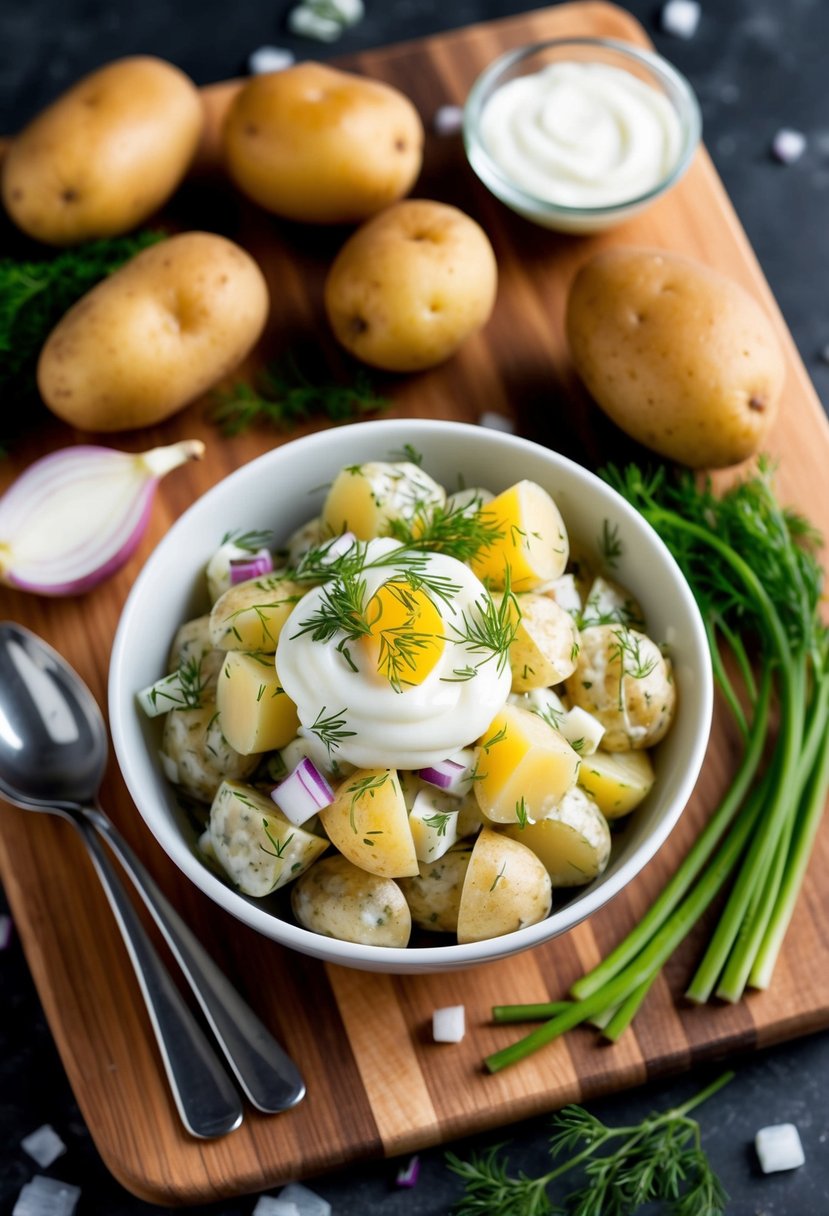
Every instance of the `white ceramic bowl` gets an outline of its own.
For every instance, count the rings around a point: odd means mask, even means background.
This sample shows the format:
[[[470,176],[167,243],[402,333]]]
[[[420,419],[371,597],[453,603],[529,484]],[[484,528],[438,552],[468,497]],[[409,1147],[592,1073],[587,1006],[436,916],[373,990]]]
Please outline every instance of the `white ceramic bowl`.
[[[327,430],[276,448],[225,478],[187,510],[151,555],[135,583],[120,619],[112,654],[109,687],[110,722],[117,758],[131,794],[151,833],[186,876],[221,907],[266,936],[315,958],[368,970],[399,973],[460,969],[497,959],[550,940],[590,915],[616,895],[656,853],[677,821],[693,789],[706,751],[712,708],[712,679],[705,635],[697,607],[682,574],[658,536],[626,502],[593,474],[563,457],[523,439],[479,427],[438,421],[384,420]],[[605,520],[616,529],[624,551],[613,575],[642,602],[651,636],[670,647],[679,692],[677,720],[654,756],[658,779],[651,793],[615,837],[611,864],[599,879],[560,902],[546,921],[485,942],[399,949],[360,945],[319,936],[277,916],[268,901],[249,900],[202,865],[195,850],[196,834],[159,764],[160,719],[148,720],[136,706],[135,693],[163,674],[169,645],[179,623],[206,610],[203,573],[205,564],[225,531],[273,528],[279,539],[319,511],[326,484],[343,465],[390,457],[408,443],[424,455],[424,468],[444,485],[482,485],[497,492],[525,477],[543,485],[558,503],[572,539],[595,550]]]
[[[656,53],[612,39],[583,37],[552,40],[520,47],[505,53],[488,66],[473,84],[464,109],[464,143],[469,163],[484,185],[504,204],[523,217],[543,227],[567,233],[582,234],[604,230],[622,223],[643,210],[678,182],[688,168],[701,136],[701,114],[694,92],[684,76],[666,60]],[[680,133],[679,148],[674,162],[659,181],[644,191],[616,203],[602,206],[568,206],[535,196],[513,180],[492,157],[481,134],[481,120],[488,101],[501,86],[517,77],[532,75],[554,63],[575,62],[603,64],[629,73],[650,86],[666,99],[676,115]]]

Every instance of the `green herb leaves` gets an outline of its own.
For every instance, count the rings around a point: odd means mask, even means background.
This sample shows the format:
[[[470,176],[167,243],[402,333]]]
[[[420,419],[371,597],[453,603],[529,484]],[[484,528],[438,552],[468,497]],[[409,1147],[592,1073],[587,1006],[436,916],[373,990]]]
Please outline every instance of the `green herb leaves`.
[[[692,1109],[711,1097],[734,1076],[728,1072],[683,1106],[651,1115],[635,1126],[609,1127],[578,1105],[567,1106],[555,1117],[549,1150],[553,1159],[569,1157],[546,1174],[536,1178],[508,1173],[508,1162],[497,1146],[464,1162],[451,1152],[447,1154],[448,1167],[464,1181],[465,1193],[453,1210],[456,1216],[585,1216],[632,1216],[648,1203],[661,1200],[671,1216],[722,1216],[727,1197],[702,1148],[698,1123],[688,1115]],[[547,1191],[555,1180],[580,1167],[585,1181],[558,1204],[552,1201]]]

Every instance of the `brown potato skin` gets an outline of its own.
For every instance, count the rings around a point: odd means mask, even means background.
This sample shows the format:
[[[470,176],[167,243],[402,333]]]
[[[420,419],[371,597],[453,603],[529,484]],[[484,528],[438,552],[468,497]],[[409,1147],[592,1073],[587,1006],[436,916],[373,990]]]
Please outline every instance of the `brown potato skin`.
[[[693,468],[726,467],[743,461],[759,449],[776,416],[784,378],[783,355],[770,321],[754,299],[740,285],[706,266],[662,250],[623,248],[601,252],[580,268],[569,294],[566,319],[567,335],[575,367],[596,402],[618,426],[639,442],[666,457]]]
[[[46,406],[65,421],[84,430],[112,432],[150,425],[167,418],[232,371],[251,349],[263,329],[268,313],[268,290],[263,276],[254,260],[233,242],[213,234],[194,232],[177,235],[143,251],[77,301],[53,330],[41,351],[37,372],[38,386]]]
[[[177,188],[194,155],[204,123],[202,102],[194,83],[173,65],[151,56],[137,56],[116,61],[83,78],[31,121],[13,141],[4,160],[2,175],[2,200],[13,222],[31,237],[50,245],[65,246],[126,233],[155,212]]]
[[[415,107],[401,92],[383,83],[309,62],[276,73],[264,74],[249,81],[234,99],[223,127],[223,147],[227,171],[238,188],[265,209],[290,219],[317,224],[358,223],[409,193],[422,164],[423,127]]]
[[[427,200],[406,200],[386,209],[355,232],[344,245],[329,272],[325,286],[325,308],[336,338],[348,351],[364,362],[385,370],[408,372],[424,369],[445,361],[469,335],[486,323],[494,305],[497,287],[497,266],[491,244],[480,225],[455,207]]]

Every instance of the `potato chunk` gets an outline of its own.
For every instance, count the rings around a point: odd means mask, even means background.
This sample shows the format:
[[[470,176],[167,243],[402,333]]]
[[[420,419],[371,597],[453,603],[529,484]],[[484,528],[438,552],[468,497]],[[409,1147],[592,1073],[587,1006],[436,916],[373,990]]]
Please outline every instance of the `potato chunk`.
[[[296,707],[284,691],[271,656],[228,651],[219,678],[217,693],[217,704],[225,737],[234,749],[243,756],[279,749],[287,745],[297,734],[299,723]]]
[[[332,855],[317,862],[292,889],[292,908],[297,921],[310,931],[341,940],[383,947],[406,947],[411,931],[411,914],[399,886],[391,879],[371,874],[349,862],[345,857]]]
[[[473,845],[471,841],[461,841],[439,859],[420,863],[418,875],[400,879],[399,885],[408,904],[413,922],[419,927],[430,931],[456,933],[461,892],[471,856]]]
[[[331,486],[323,508],[322,522],[332,536],[350,530],[360,541],[388,535],[390,522],[400,519],[410,519],[419,511],[432,506],[442,506],[445,501],[445,490],[415,464],[408,462],[389,463],[370,462],[342,469]]]
[[[243,582],[233,586],[217,600],[210,614],[210,633],[212,646],[227,651],[235,650],[251,652],[275,653],[280,632],[296,604],[303,598],[307,588],[277,574]]]
[[[396,772],[388,769],[358,769],[337,787],[334,801],[320,811],[321,823],[334,846],[354,864],[371,873],[386,877],[411,876],[419,871],[406,805]]]
[[[517,597],[520,618],[509,652],[513,692],[522,692],[537,688],[546,688],[560,683],[575,671],[579,645],[579,634],[573,618],[550,597],[529,593]]]
[[[304,872],[329,847],[326,840],[290,823],[270,799],[252,787],[237,782],[225,781],[220,786],[211,806],[209,827],[210,839],[216,858],[233,881],[243,893],[255,897],[263,897],[284,886]]]
[[[523,828],[519,825],[509,825],[504,829],[508,835],[531,849],[544,865],[550,876],[553,888],[580,886],[590,882],[605,870],[610,856],[611,840],[608,824],[594,800],[580,787],[576,786],[565,794],[560,803],[551,809],[545,817],[535,822],[527,822]]]
[[[174,710],[167,714],[164,725],[161,750],[162,763],[169,779],[198,801],[210,804],[223,779],[240,779],[250,774],[256,766],[257,758],[241,755],[226,741],[215,704],[211,703],[198,708]]]
[[[481,508],[479,515],[486,524],[496,524],[502,535],[479,552],[469,563],[475,573],[493,589],[502,589],[505,585],[508,570],[512,591],[530,591],[551,580],[557,579],[564,573],[569,553],[569,544],[565,526],[557,506],[549,494],[534,482],[524,480],[515,484]]]
[[[500,823],[513,823],[529,818],[542,818],[553,805],[557,804],[576,781],[579,765],[579,756],[562,735],[536,714],[508,703],[495,718],[483,738],[479,755],[475,793],[482,811],[490,820]]]
[[[596,625],[581,631],[577,667],[566,683],[566,691],[572,702],[597,718],[606,727],[602,745],[607,752],[649,748],[663,738],[672,723],[676,701],[676,692],[670,663],[648,636],[622,625]]]
[[[477,838],[466,873],[459,907],[457,936],[459,943],[482,941],[509,933],[542,920],[549,914],[552,900],[550,876],[542,863],[530,849],[502,833],[486,829]]]
[[[645,751],[632,751],[612,754],[600,750],[582,761],[577,782],[593,797],[603,813],[609,820],[621,817],[631,812],[646,797],[654,783],[655,775],[649,754]]]

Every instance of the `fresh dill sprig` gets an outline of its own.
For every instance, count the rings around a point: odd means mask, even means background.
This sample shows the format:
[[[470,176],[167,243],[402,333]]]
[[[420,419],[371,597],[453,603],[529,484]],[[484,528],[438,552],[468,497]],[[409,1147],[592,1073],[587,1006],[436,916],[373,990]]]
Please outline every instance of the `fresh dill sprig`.
[[[341,741],[346,738],[355,736],[356,731],[345,729],[347,721],[345,715],[348,711],[344,708],[325,717],[327,707],[323,706],[309,730],[316,735],[326,747],[329,755],[340,746]]]
[[[418,506],[411,518],[390,521],[390,534],[407,547],[446,554],[462,562],[468,562],[503,538],[504,532],[497,520],[479,513],[482,501],[473,499],[471,504],[463,501],[447,506],[424,504]]]
[[[220,543],[222,546],[231,543],[238,548],[256,554],[261,549],[268,547],[273,537],[273,531],[265,529],[266,530],[252,530],[245,532],[237,532],[232,530],[224,534]]]
[[[603,519],[602,532],[598,540],[599,553],[608,567],[615,568],[618,563],[618,559],[623,555],[624,547],[619,537],[618,524],[611,525],[608,519]]]
[[[202,658],[194,657],[183,664],[174,672],[157,683],[149,693],[149,698],[155,710],[167,709],[172,710],[197,709],[203,707],[203,696],[210,682],[208,677],[202,674]]]
[[[282,842],[278,841],[273,835],[270,829],[268,820],[263,817],[262,821],[263,827],[263,831],[268,841],[272,846],[272,850],[260,844],[260,849],[264,852],[279,859],[283,859],[287,847],[294,837],[294,833],[290,833]]]
[[[521,611],[515,596],[511,590],[509,572],[507,568],[504,590],[498,601],[488,592],[474,603],[474,612],[461,612],[461,625],[451,624],[450,628],[458,641],[471,655],[480,654],[486,655],[479,665],[496,658],[498,674],[502,673],[509,660],[509,652],[521,619]]]
[[[578,1105],[568,1105],[555,1117],[549,1151],[554,1160],[568,1154],[568,1158],[540,1177],[508,1173],[508,1161],[498,1145],[465,1161],[450,1152],[446,1155],[448,1167],[464,1181],[465,1192],[453,1209],[455,1216],[616,1216],[632,1216],[647,1204],[661,1201],[671,1216],[722,1216],[728,1198],[702,1147],[699,1123],[688,1116],[693,1109],[717,1093],[735,1074],[726,1073],[689,1101],[662,1113],[654,1112],[637,1125],[609,1127]],[[576,1168],[582,1169],[584,1183],[559,1202],[552,1201],[548,1192],[552,1183]]]
[[[424,825],[434,828],[438,837],[445,837],[448,825],[452,816],[457,814],[457,812],[435,812],[434,814],[423,819]]]
[[[255,425],[265,423],[280,429],[286,429],[320,415],[336,422],[357,420],[366,414],[390,408],[391,402],[375,393],[368,375],[362,370],[358,371],[349,385],[331,381],[315,382],[308,378],[290,355],[281,360],[270,365],[257,376],[254,384],[238,382],[229,389],[216,393],[208,414],[210,420],[217,424],[225,435],[234,436],[245,432]]]

